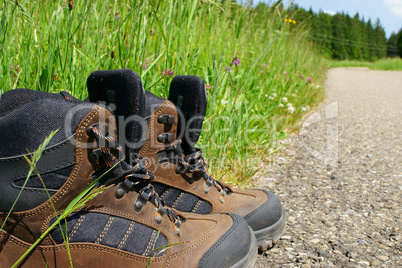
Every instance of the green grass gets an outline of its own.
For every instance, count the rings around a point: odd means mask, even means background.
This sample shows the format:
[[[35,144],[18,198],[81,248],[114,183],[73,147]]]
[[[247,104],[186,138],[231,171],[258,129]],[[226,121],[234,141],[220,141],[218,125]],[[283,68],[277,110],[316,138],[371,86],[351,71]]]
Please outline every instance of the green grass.
[[[286,10],[280,10],[276,7],[264,10],[255,10],[239,6],[229,1],[170,0],[134,1],[92,1],[76,0],[71,11],[67,1],[20,1],[1,1],[0,12],[0,89],[4,92],[13,88],[22,87],[51,92],[58,92],[65,88],[81,100],[87,96],[86,79],[90,72],[99,69],[129,68],[139,73],[147,90],[166,97],[171,78],[161,73],[168,68],[176,74],[199,75],[208,85],[208,110],[203,132],[199,144],[209,162],[211,172],[215,177],[239,184],[245,183],[260,165],[265,156],[276,149],[276,140],[284,137],[295,127],[305,111],[317,104],[323,97],[322,85],[326,72],[326,66],[321,57],[315,54],[302,25],[291,25],[283,19],[291,17]],[[236,67],[231,64],[235,56],[242,62]],[[231,72],[226,71],[225,66],[231,66]],[[289,102],[295,108],[286,108]],[[308,77],[312,77],[312,83],[307,82]],[[142,68],[145,61],[147,68]]]
[[[328,63],[329,68],[344,67],[367,67],[373,70],[398,70],[398,71],[402,70],[402,60],[399,58],[389,58],[387,59],[383,59],[373,62],[350,61],[345,61],[327,60],[327,65]]]

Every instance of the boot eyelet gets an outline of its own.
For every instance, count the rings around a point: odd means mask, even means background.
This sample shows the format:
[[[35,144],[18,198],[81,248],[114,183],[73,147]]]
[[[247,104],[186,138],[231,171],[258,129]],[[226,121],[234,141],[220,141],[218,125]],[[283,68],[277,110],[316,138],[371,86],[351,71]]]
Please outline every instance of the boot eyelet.
[[[219,200],[223,205],[224,201],[224,198],[221,196],[219,196]]]
[[[209,193],[211,186],[210,186],[206,183],[204,183],[204,193],[207,194]]]
[[[141,212],[142,208],[143,210],[144,205],[141,201],[137,199],[134,204],[134,208],[137,212]]]
[[[176,219],[174,223],[174,229],[175,233],[179,238],[181,234],[180,227],[181,229],[181,221]]]
[[[161,224],[162,223],[162,219],[163,219],[161,214],[157,212],[155,212],[155,220],[157,224]]]
[[[172,125],[174,122],[175,117],[167,114],[162,114],[164,115],[160,115],[157,119],[157,122],[160,124],[167,124]]]
[[[175,137],[174,138],[174,134],[170,133],[161,133],[163,134],[159,134],[157,138],[157,141],[161,143],[169,143],[173,141],[174,141]]]
[[[122,189],[121,188],[117,188],[115,192],[115,197],[116,199],[120,199],[123,198],[126,192]]]

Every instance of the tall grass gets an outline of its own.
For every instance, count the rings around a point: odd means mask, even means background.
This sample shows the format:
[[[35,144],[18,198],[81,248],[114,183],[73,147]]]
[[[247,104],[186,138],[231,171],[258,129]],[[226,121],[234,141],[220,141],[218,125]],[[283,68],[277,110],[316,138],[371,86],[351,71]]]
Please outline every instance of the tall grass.
[[[200,0],[98,1],[70,0],[70,10],[68,1],[3,1],[0,12],[0,72],[2,76],[0,87],[3,92],[18,87],[54,92],[66,89],[81,100],[87,96],[86,79],[90,72],[99,69],[129,68],[139,73],[147,90],[166,98],[171,77],[162,73],[169,68],[176,74],[199,75],[208,86],[208,110],[200,145],[209,161],[212,174],[235,183],[242,183],[253,173],[265,155],[275,149],[275,141],[287,135],[308,108],[314,106],[322,98],[322,84],[325,74],[325,65],[313,51],[302,26],[284,21],[292,15],[278,6],[257,9],[239,5],[231,1]],[[241,61],[237,68],[232,63],[236,56]],[[231,67],[230,73],[225,67]],[[309,83],[306,78],[313,78]],[[290,102],[293,108],[287,107]]]

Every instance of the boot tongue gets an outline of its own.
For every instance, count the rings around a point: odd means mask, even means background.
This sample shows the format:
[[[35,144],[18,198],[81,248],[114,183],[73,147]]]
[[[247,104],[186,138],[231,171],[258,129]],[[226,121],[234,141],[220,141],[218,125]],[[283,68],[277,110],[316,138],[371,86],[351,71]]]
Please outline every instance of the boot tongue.
[[[147,91],[145,91],[145,118],[148,118],[155,110],[157,108],[165,102],[165,99],[157,97],[152,93]]]
[[[125,150],[127,160],[129,160],[131,153],[135,153],[139,151],[145,141],[146,131],[146,126],[143,120],[145,112],[145,98],[143,86],[140,78],[138,74],[128,69],[122,69],[118,70],[98,71],[91,72],[87,80],[88,93],[90,102],[105,102],[113,111],[116,116],[117,120],[118,138],[120,143]]]
[[[173,78],[170,87],[169,100],[173,102],[178,110],[179,116],[178,132],[180,136],[177,138],[182,138],[182,149],[186,155],[196,152],[194,147],[200,136],[202,127],[206,112],[207,104],[207,99],[205,87],[203,80],[197,76],[177,76]]]

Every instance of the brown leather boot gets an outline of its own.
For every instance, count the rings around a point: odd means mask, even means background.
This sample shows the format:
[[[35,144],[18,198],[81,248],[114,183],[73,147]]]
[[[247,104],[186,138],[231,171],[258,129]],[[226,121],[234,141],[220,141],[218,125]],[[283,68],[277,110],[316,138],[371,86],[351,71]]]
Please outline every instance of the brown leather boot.
[[[166,205],[181,211],[200,214],[223,213],[234,213],[243,217],[255,233],[260,252],[273,247],[285,230],[285,211],[279,200],[273,193],[266,190],[244,190],[233,188],[212,178],[206,171],[207,166],[200,149],[194,147],[200,134],[207,106],[206,93],[203,81],[198,76],[177,76],[171,81],[169,100],[157,97],[150,92],[146,92],[145,114],[135,100],[138,91],[142,91],[142,85],[137,74],[132,74],[137,80],[125,76],[130,70],[115,70],[111,71],[95,71],[89,77],[87,82],[90,101],[104,101],[115,106],[120,121],[131,122],[128,118],[134,118],[136,123],[144,126],[145,131],[132,133],[125,131],[129,146],[125,149],[129,156],[136,156],[136,152],[147,159],[146,168],[154,172],[155,177],[153,185]],[[125,124],[120,124],[121,131],[123,132]],[[145,121],[141,123],[138,119],[143,117]],[[122,85],[123,80],[128,82]],[[143,136],[141,143],[139,137]],[[120,136],[120,141],[125,138]],[[181,115],[178,117],[178,109]]]
[[[73,267],[145,267],[150,260],[150,267],[243,267],[251,265],[256,257],[255,237],[244,220],[240,216],[227,214],[205,215],[188,214],[164,207],[151,183],[153,175],[144,168],[146,159],[133,159],[133,167],[121,160],[121,147],[117,144],[115,119],[109,110],[98,105],[80,102],[70,96],[19,89],[4,93],[0,102],[0,197],[0,267],[11,267],[24,253],[56,220],[74,198],[95,181],[106,189],[89,201],[82,207],[60,222],[21,263],[19,267],[70,267],[70,262],[65,243],[67,239]],[[44,150],[37,166],[40,176],[32,176],[25,181],[29,168],[23,156],[27,152],[34,152],[53,129],[60,129]],[[18,201],[12,205],[21,191]],[[10,217],[5,221],[11,209]]]

